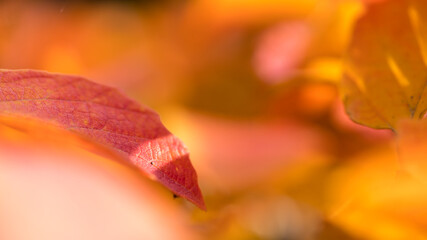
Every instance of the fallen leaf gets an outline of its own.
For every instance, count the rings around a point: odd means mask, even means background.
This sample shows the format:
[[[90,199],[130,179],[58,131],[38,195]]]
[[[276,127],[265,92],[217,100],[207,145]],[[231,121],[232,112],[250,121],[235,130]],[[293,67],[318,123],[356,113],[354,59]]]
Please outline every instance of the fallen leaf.
[[[197,183],[197,175],[189,159],[189,154],[186,148],[180,140],[169,132],[161,123],[157,113],[127,98],[114,89],[94,83],[80,77],[29,70],[22,70],[12,71],[3,69],[0,73],[0,113],[4,115],[18,115],[46,121],[62,127],[82,134],[98,142],[109,146],[126,156],[129,161],[145,172],[155,177],[164,185],[177,194],[189,200],[201,208],[205,209],[203,198]]]
[[[345,61],[343,83],[344,101],[348,113],[353,120],[361,124],[375,128],[388,128],[395,129],[397,120],[407,118],[421,118],[427,108],[427,92],[425,87],[427,83],[427,26],[427,5],[425,1],[419,0],[391,0],[380,3],[370,5],[366,13],[356,24],[352,41]]]

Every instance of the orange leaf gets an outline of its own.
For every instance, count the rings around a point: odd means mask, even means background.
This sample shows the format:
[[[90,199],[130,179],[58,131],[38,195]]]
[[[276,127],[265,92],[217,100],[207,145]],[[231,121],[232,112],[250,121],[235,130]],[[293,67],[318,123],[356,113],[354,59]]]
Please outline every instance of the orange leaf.
[[[126,156],[129,161],[145,172],[155,177],[164,185],[177,194],[182,196],[205,210],[204,201],[197,183],[197,175],[189,159],[188,151],[180,140],[174,136],[161,124],[159,116],[153,111],[127,98],[114,89],[94,83],[77,76],[70,76],[30,70],[20,70],[16,71],[2,70],[0,74],[0,114],[24,116],[44,120],[59,126],[82,134],[98,142],[113,148]]]
[[[357,155],[353,158],[349,159],[329,173],[326,188],[327,209],[329,218],[332,222],[360,239],[385,239],[390,240],[413,239],[425,239],[427,223],[425,203],[427,199],[427,192],[424,184],[404,172],[397,161],[395,149],[389,146],[374,149]]]
[[[427,5],[425,0],[391,0],[376,4],[372,4],[365,15],[357,22],[354,33],[354,37],[351,44],[345,61],[343,85],[344,100],[348,113],[353,120],[364,125],[375,128],[395,128],[397,120],[407,118],[421,118],[427,108],[427,93],[425,87],[427,83],[427,23]]]

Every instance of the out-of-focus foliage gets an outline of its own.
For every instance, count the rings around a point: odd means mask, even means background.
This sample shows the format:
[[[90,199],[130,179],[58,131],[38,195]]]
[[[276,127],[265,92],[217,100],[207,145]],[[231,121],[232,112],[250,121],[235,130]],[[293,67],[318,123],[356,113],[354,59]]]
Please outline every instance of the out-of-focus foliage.
[[[398,66],[411,83],[420,80],[425,67],[412,28],[408,23],[414,11],[422,24],[422,13],[426,8],[424,1],[376,0],[206,0],[166,1],[0,1],[0,68],[28,68],[80,75],[104,84],[115,86],[138,101],[146,103],[160,113],[165,126],[187,145],[209,211],[203,212],[181,199],[153,190],[152,195],[162,200],[153,201],[153,214],[159,214],[153,224],[166,218],[160,228],[150,227],[153,236],[163,237],[167,229],[184,239],[194,236],[209,239],[420,239],[426,238],[424,172],[424,124],[417,122],[405,122],[393,125],[399,135],[394,135],[391,130],[376,130],[356,124],[350,120],[341,101],[340,83],[342,72],[371,70],[380,72],[378,76],[368,71],[362,78],[368,93],[379,93],[386,87],[395,86],[386,83],[397,71],[389,66]],[[406,106],[394,98],[402,95],[390,93],[390,97],[369,96],[384,111],[398,111]],[[76,181],[75,191],[88,201],[103,194],[118,194],[105,189],[113,183],[92,183],[103,185],[101,192],[80,193],[84,185]],[[116,226],[120,234],[122,225],[144,224],[137,210],[126,209],[121,214],[130,213]],[[14,202],[11,194],[7,214],[15,218],[25,202]],[[34,142],[17,139],[14,146],[21,152],[27,145],[37,147]],[[126,168],[118,185],[128,186],[126,180],[134,175]],[[59,192],[40,182],[39,187],[49,195]],[[143,209],[148,201],[138,197],[131,201]],[[137,183],[130,191],[145,191],[145,182],[140,187]],[[361,96],[349,91],[348,85],[344,92],[356,99]],[[70,138],[69,133],[54,134],[61,139]],[[85,215],[81,213],[71,220],[70,225]],[[362,114],[350,109],[352,118],[359,121],[355,114]],[[98,220],[100,212],[87,212]],[[116,201],[116,208],[128,206],[122,202]],[[410,9],[396,6],[414,3]],[[390,52],[401,57],[385,58]],[[381,19],[385,15],[393,19],[388,22]],[[70,205],[58,205],[58,211],[63,207],[68,209]],[[45,212],[39,209],[35,214],[41,216]],[[28,234],[41,225],[33,225]],[[421,91],[420,87],[414,85],[413,91]],[[396,109],[388,103],[397,101]],[[358,17],[368,14],[357,24]],[[366,120],[366,125],[379,127]],[[58,194],[70,194],[65,190]],[[394,14],[386,13],[392,8]]]
[[[427,140],[425,136],[427,130],[425,121],[408,120],[404,120],[399,123],[398,131],[400,132],[398,139],[398,143],[399,157],[403,168],[415,178],[422,183],[426,183],[426,176],[427,166],[425,162],[426,153],[425,149],[426,149]]]
[[[88,141],[39,122],[4,117],[0,118],[0,191],[1,195],[0,208],[0,239],[47,239],[121,239],[197,239],[197,233],[188,228],[189,220],[184,211],[170,201],[171,195],[154,182],[142,177],[137,170],[122,165],[117,162],[118,156],[102,147],[94,145]],[[166,226],[169,231],[163,231]],[[92,153],[95,149],[97,154]]]
[[[395,128],[398,121],[405,118],[422,118],[427,109],[425,88],[427,81],[426,23],[425,16],[427,12],[425,1],[404,0],[400,1],[391,1],[381,4],[373,5],[366,15],[358,22],[345,64],[344,91],[345,95],[344,101],[351,117],[362,124],[376,128]]]

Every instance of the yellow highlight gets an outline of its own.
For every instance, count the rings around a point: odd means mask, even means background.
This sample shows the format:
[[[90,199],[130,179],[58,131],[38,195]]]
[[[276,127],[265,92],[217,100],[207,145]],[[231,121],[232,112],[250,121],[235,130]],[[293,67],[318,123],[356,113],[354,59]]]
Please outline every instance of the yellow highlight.
[[[365,93],[366,91],[366,87],[364,82],[362,78],[355,72],[353,68],[347,65],[345,69],[345,73],[352,79],[362,93]]]
[[[423,61],[426,66],[427,66],[427,47],[425,42],[422,37],[422,34],[420,28],[420,20],[419,15],[416,9],[412,6],[411,5],[408,9],[408,13],[413,29],[414,33],[420,48]]]
[[[399,67],[394,59],[390,56],[388,56],[387,59],[388,67],[389,65],[390,69],[395,76],[398,82],[402,87],[406,87],[410,85],[410,83]]]
[[[342,74],[342,63],[340,59],[332,58],[320,58],[310,62],[306,70],[306,73],[311,79],[323,81],[337,83],[340,81]]]

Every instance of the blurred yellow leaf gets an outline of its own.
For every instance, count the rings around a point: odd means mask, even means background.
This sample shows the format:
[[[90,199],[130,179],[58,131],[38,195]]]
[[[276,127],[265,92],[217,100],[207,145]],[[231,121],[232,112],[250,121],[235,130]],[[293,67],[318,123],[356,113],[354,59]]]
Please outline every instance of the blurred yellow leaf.
[[[418,239],[426,239],[427,213],[425,206],[427,199],[427,191],[424,184],[404,172],[392,147],[380,148],[361,154],[340,167],[331,174],[328,181],[327,192],[329,219],[339,226],[362,239],[385,240]]]
[[[344,75],[343,84],[344,100],[348,113],[354,121],[375,128],[396,128],[396,123],[399,119],[408,118],[421,118],[427,108],[426,94],[427,74],[426,64],[427,60],[427,17],[427,2],[420,0],[392,0],[381,3],[370,5],[366,13],[357,23],[354,32],[354,36],[347,55],[344,67]]]

